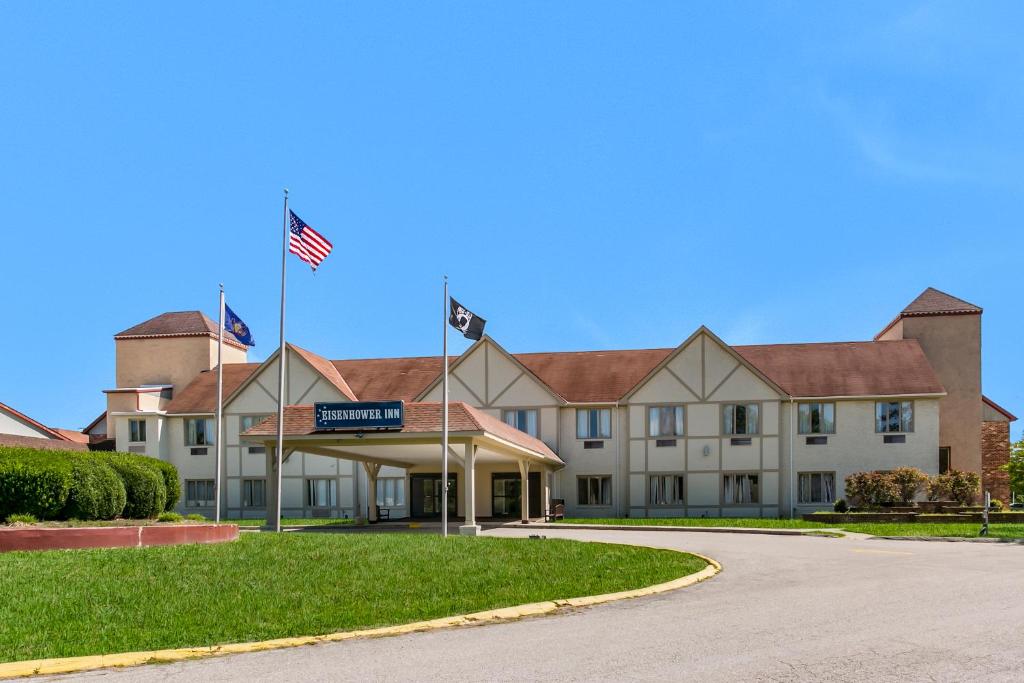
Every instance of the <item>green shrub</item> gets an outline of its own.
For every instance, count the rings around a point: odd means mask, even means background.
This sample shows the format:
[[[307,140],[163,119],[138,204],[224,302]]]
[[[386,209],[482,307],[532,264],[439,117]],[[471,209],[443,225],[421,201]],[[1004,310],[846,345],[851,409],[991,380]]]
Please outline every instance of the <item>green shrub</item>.
[[[990,509],[997,511],[1002,511],[1005,509],[1005,505],[1002,500],[994,498],[990,500]]]
[[[28,514],[40,519],[55,519],[59,518],[67,502],[73,479],[71,460],[67,453],[18,447],[0,447],[0,518],[6,518],[13,514]]]
[[[181,522],[184,518],[182,515],[176,512],[165,511],[160,514],[157,518],[158,522]]]
[[[181,486],[178,472],[175,466],[168,462],[153,458],[145,458],[146,464],[156,468],[162,476],[166,490],[166,501],[164,507],[164,511],[172,511],[179,501],[181,493]]]
[[[899,496],[899,490],[893,479],[889,474],[877,472],[859,472],[847,476],[845,480],[845,489],[846,497],[856,508],[872,508],[896,501]]]
[[[208,521],[203,515],[196,513],[186,514],[185,517],[186,520],[195,521]]]
[[[34,524],[38,522],[37,518],[30,514],[11,514],[6,519],[6,523],[11,524],[21,523],[24,524]]]
[[[123,511],[123,516],[132,519],[145,519],[154,518],[164,511],[167,493],[163,478],[158,469],[141,461],[153,459],[131,454],[114,452],[105,454],[105,459],[121,478],[125,488],[127,501]]]
[[[942,501],[951,500],[952,497],[951,490],[952,479],[949,473],[937,475],[931,478],[927,484],[927,496],[929,501]]]
[[[974,472],[952,471],[949,473],[950,481],[950,492],[953,499],[964,506],[970,505],[974,502],[980,487],[980,476]]]
[[[111,466],[102,459],[91,455],[77,455],[71,456],[73,480],[67,501],[61,517],[65,519],[96,520],[109,520],[121,515],[126,505],[126,489],[121,479]]]
[[[892,481],[897,491],[897,500],[906,503],[912,502],[929,480],[928,475],[919,469],[911,467],[901,467],[893,470],[888,474]]]
[[[844,513],[848,512],[849,507],[845,499],[839,498],[834,503],[834,512],[839,513]]]

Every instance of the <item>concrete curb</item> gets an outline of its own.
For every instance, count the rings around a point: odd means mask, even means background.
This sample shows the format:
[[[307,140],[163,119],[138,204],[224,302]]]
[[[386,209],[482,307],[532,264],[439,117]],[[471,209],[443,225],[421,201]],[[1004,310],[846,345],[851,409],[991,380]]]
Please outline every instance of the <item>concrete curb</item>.
[[[516,523],[502,525],[501,528],[538,529],[610,530],[633,531],[658,531],[712,533],[725,533],[786,536],[816,536],[821,537],[821,532],[838,533],[847,533],[838,528],[801,529],[752,528],[738,527],[695,527],[660,525],[611,525],[607,524],[535,523],[528,524]]]
[[[223,655],[248,653],[363,638],[383,637],[455,627],[495,623],[548,614],[567,608],[579,608],[628,599],[659,594],[693,585],[713,577],[722,570],[721,564],[709,557],[686,551],[675,551],[699,557],[707,562],[708,566],[698,572],[656,585],[621,592],[533,603],[388,627],[339,632],[315,636],[290,637],[254,642],[227,644],[204,647],[185,648],[0,663],[0,680],[37,675],[73,673],[105,668],[134,666],[150,663],[164,663]]]
[[[872,539],[885,540],[915,541],[936,542],[975,543],[1024,545],[1024,539],[1018,538],[978,537],[951,537],[929,536],[871,536]]]

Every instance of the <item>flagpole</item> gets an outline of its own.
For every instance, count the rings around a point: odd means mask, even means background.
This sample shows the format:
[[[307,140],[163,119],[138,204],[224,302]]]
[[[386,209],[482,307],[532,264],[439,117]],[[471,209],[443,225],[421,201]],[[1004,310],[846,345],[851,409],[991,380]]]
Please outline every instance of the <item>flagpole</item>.
[[[271,526],[275,532],[281,532],[281,514],[283,443],[284,398],[286,352],[285,343],[286,261],[289,238],[288,217],[288,189],[284,188],[284,195],[282,258],[281,281],[280,317],[279,366],[278,401],[278,415],[275,456],[276,472],[275,491],[276,489],[274,517]]]
[[[225,299],[223,285],[221,282],[219,296],[218,341],[217,406],[216,411],[216,462],[215,485],[215,523],[221,523],[221,496],[223,452],[223,350]]]
[[[448,532],[448,443],[449,438],[448,421],[448,354],[447,350],[448,308],[448,278],[445,274],[444,279],[443,312],[442,322],[443,332],[443,395],[442,399],[443,405],[442,458],[442,488],[443,494],[442,517],[442,536],[447,538]]]

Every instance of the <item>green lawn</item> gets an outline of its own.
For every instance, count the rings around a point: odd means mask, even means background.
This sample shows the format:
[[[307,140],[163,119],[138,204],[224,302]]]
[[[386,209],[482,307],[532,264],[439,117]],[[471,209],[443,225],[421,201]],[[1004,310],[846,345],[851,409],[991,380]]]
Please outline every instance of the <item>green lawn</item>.
[[[0,661],[8,661],[217,644],[304,635],[404,623],[531,602],[627,590],[670,580],[703,569],[707,563],[696,557],[672,551],[551,539],[545,540],[448,537],[424,534],[246,534],[234,543],[143,548],[0,553]]]
[[[354,524],[354,519],[348,518],[282,518],[281,522],[283,526],[322,526],[329,525],[350,524]],[[261,527],[266,525],[266,519],[224,519],[223,523],[237,524],[241,527]]]
[[[924,536],[947,537],[977,537],[981,527],[980,523],[853,523],[841,525],[843,530],[880,536]],[[989,536],[999,538],[1024,538],[1024,524],[1006,523],[989,524]]]
[[[598,524],[644,526],[719,527],[791,529],[808,529],[835,528],[829,525],[816,522],[810,522],[796,519],[746,518],[565,518],[560,523],[577,524]]]

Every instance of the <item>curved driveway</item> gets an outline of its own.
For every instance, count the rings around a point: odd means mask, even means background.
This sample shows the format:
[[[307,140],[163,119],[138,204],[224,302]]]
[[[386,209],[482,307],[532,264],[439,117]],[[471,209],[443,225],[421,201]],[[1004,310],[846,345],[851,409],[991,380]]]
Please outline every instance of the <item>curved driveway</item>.
[[[718,558],[725,570],[709,581],[671,593],[518,622],[322,645],[81,675],[77,678],[140,681],[244,680],[305,681],[448,680],[698,680],[702,681],[797,680],[1016,680],[1024,680],[1024,545],[869,540],[861,537],[829,538],[639,531],[542,530],[546,536],[631,543],[690,550]],[[503,528],[490,534],[520,536],[530,532]]]

